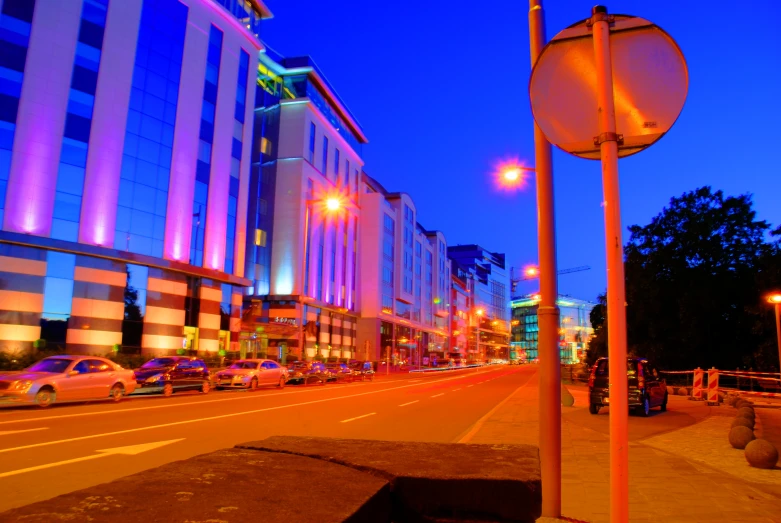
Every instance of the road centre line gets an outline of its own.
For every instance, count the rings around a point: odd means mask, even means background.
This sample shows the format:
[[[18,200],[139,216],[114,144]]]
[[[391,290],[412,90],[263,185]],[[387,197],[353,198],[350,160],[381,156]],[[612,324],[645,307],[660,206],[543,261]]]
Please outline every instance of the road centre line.
[[[402,404],[400,404],[399,407],[402,407],[407,406],[418,402],[421,400],[415,400]]]
[[[44,430],[48,430],[48,427],[40,427],[36,428],[19,430],[4,431],[0,431],[0,436],[30,432]]]
[[[460,390],[461,390],[460,386],[459,388],[453,389],[453,392]]]
[[[189,424],[206,421],[210,421],[266,412],[283,409],[327,402],[375,394],[412,387],[429,385],[427,384],[415,384],[403,385],[396,387],[331,398],[327,398],[292,404],[263,408],[240,412],[174,422],[111,432],[100,434],[95,434],[84,436],[25,445],[17,447],[5,449],[0,449],[0,454],[14,451],[85,440],[130,433]],[[440,381],[449,381],[455,379],[460,379],[465,376],[453,376],[455,377],[445,378]]]
[[[232,401],[248,400],[262,398],[276,398],[294,394],[321,392],[325,390],[331,391],[336,389],[315,388],[286,392],[282,394],[242,394],[235,397],[220,398],[211,400],[195,401],[140,407],[81,413],[68,414],[21,419],[0,421],[0,425],[23,423],[60,419],[100,415],[116,414],[137,411],[180,407]],[[464,378],[467,376],[461,375],[425,382],[428,384],[440,381],[446,381],[454,379]],[[350,386],[368,386],[368,384],[353,384]],[[134,398],[134,400],[147,399],[146,397]],[[379,385],[384,385],[380,381]],[[156,396],[151,396],[151,398],[156,398]]]
[[[441,396],[442,396],[446,393],[442,393],[432,396],[431,397],[431,398],[435,398]]]
[[[375,415],[376,413],[373,413],[375,412],[363,415],[341,421],[340,423],[346,423],[354,421],[360,419]]]
[[[471,387],[475,384],[471,384],[467,386],[467,388]]]

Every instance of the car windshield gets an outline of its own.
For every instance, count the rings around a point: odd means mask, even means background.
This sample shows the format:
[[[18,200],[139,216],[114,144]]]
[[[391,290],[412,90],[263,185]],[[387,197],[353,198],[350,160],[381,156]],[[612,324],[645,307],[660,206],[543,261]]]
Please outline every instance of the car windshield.
[[[171,358],[155,358],[143,364],[141,368],[147,368],[145,369],[162,367],[171,366],[175,364],[175,360]]]
[[[597,368],[595,374],[598,376],[609,376],[609,371],[608,360],[606,359],[604,360],[600,360],[597,364]],[[637,360],[628,360],[627,365],[627,374],[629,377],[633,377],[637,375]]]
[[[228,368],[233,369],[253,369],[257,368],[257,363],[255,362],[241,361],[233,364]]]
[[[33,372],[63,373],[67,367],[68,367],[72,360],[60,358],[46,358],[34,364],[26,369],[27,370]]]

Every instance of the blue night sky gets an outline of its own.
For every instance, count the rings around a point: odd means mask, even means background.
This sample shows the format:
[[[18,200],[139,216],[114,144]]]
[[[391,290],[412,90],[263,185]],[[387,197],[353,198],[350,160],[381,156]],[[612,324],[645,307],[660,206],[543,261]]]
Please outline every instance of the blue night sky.
[[[265,23],[263,39],[283,56],[311,55],[361,124],[370,140],[364,148],[365,170],[392,191],[404,191],[414,197],[422,226],[443,231],[450,245],[472,243],[506,254],[509,267],[536,263],[536,202],[533,179],[519,192],[510,194],[497,191],[491,175],[496,160],[515,157],[533,166],[533,127],[527,92],[530,69],[528,42],[527,2],[520,0],[492,0],[486,3],[442,0],[383,2],[360,0],[282,2],[269,0],[275,18]],[[671,197],[707,184],[733,195],[752,192],[759,217],[777,226],[781,221],[778,136],[781,108],[781,3],[776,0],[746,0],[736,3],[723,0],[651,1],[615,1],[608,5],[610,12],[637,15],[657,23],[675,38],[687,59],[690,81],[689,94],[681,116],[669,134],[647,151],[620,161],[623,226],[646,224],[668,203]],[[587,265],[593,270],[560,276],[560,292],[591,301],[606,287],[600,162],[581,160],[554,149],[559,269]],[[568,25],[589,16],[594,0],[546,1],[548,39]],[[536,291],[536,283],[525,282],[520,291]]]

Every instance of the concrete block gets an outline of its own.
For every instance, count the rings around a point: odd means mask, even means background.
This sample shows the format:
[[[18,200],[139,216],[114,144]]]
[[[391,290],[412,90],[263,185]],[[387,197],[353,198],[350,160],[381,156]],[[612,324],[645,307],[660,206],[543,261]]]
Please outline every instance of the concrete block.
[[[227,449],[164,465],[151,470],[19,508],[0,514],[1,522],[47,523],[58,521],[102,523],[133,522],[183,522],[262,521],[266,523],[321,523],[326,522],[383,523],[391,521],[390,490],[388,480],[333,463],[294,455],[242,449]]]
[[[239,448],[294,454],[340,464],[373,474],[390,482],[394,521],[421,521],[433,518],[496,521],[535,521],[541,514],[541,480],[538,448],[530,445],[492,445],[403,442],[276,436],[261,441],[242,444]]]

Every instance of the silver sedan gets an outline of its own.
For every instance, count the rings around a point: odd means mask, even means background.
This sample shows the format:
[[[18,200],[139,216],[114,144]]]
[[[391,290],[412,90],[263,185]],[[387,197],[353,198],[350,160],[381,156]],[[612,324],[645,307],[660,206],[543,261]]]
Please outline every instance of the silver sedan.
[[[81,401],[107,399],[118,401],[124,396],[133,392],[136,386],[133,370],[125,369],[108,359],[91,356],[79,356],[64,355],[45,358],[21,371],[0,373],[0,405],[36,404],[41,407],[47,407],[56,402]]]
[[[243,359],[235,362],[226,369],[220,371],[216,374],[215,385],[217,389],[230,388],[241,388],[253,390],[260,386],[276,386],[280,388],[284,387],[288,378],[288,370],[272,360],[264,359]]]

